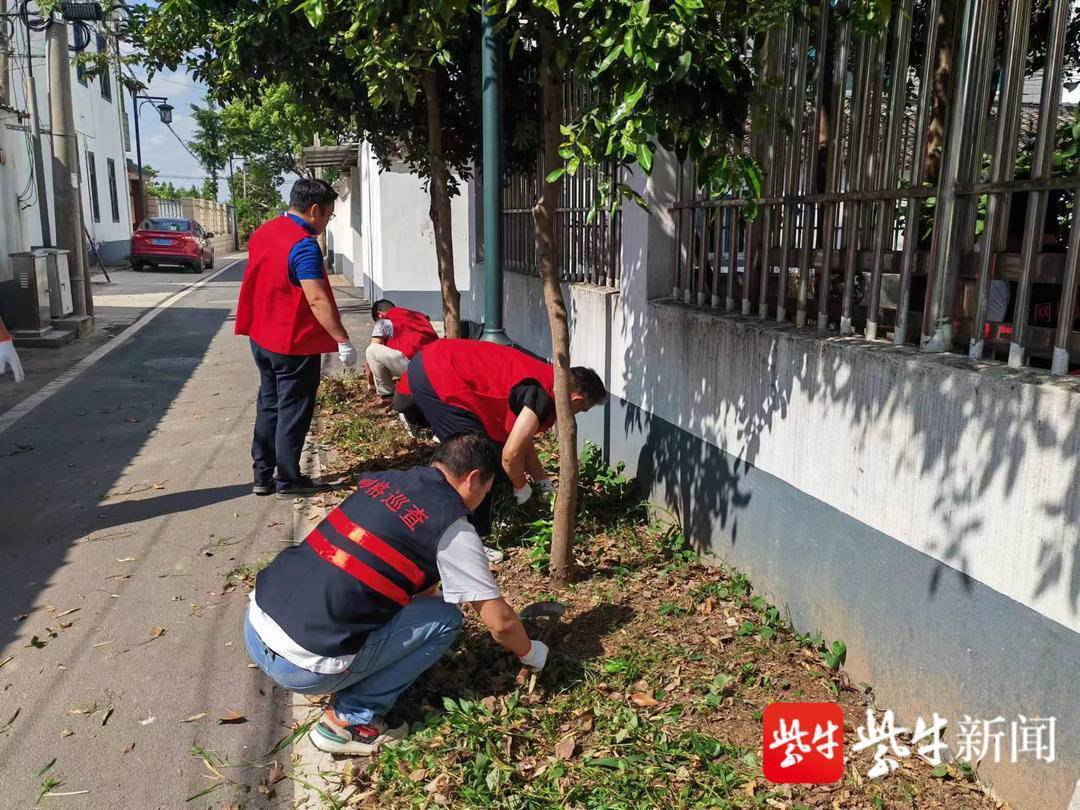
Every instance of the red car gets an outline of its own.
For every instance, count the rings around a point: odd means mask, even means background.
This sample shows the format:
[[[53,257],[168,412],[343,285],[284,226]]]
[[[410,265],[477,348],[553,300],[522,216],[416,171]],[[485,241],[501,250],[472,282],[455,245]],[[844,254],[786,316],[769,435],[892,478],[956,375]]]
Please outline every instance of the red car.
[[[130,262],[133,269],[138,271],[150,266],[172,265],[186,268],[198,273],[214,266],[213,233],[208,233],[196,221],[185,218],[152,218],[143,221],[132,237]]]

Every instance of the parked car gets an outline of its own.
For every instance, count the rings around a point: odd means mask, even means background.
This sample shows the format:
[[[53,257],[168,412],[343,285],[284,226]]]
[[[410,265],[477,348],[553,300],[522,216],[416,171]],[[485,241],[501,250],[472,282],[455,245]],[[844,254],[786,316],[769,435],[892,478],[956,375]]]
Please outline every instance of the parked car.
[[[130,261],[133,269],[138,271],[150,266],[172,265],[189,269],[197,273],[213,267],[214,262],[213,233],[208,233],[195,220],[184,218],[151,218],[143,221],[132,236]]]

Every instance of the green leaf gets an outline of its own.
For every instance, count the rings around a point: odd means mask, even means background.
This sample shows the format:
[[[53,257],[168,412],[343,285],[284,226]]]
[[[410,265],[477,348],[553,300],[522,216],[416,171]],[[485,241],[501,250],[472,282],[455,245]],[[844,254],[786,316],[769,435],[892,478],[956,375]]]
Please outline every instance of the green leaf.
[[[675,0],[677,5],[686,10],[695,10],[703,8],[703,4],[702,0]]]
[[[936,778],[945,778],[948,774],[948,767],[944,764],[940,764],[931,771],[931,775]]]
[[[646,88],[646,84],[643,80],[639,85],[624,96],[621,102],[615,110],[609,120],[609,125],[614,125],[621,121],[631,113],[643,96]]]
[[[641,143],[637,145],[636,154],[638,162],[645,173],[650,173],[653,162],[653,153],[647,143]]]
[[[623,48],[620,44],[619,46],[612,48],[605,57],[598,68],[592,74],[594,78],[600,75],[609,68],[614,61],[623,53]]]
[[[560,15],[558,0],[537,0],[540,6],[546,9],[556,16]]]
[[[692,61],[692,53],[688,50],[682,53],[678,59],[675,74],[675,79],[680,80],[686,76],[689,71]]]
[[[310,25],[316,28],[320,26],[325,18],[325,6],[323,0],[305,0],[302,6],[306,17]]]
[[[566,171],[566,167],[559,167],[548,174],[545,178],[545,182],[549,183],[553,183],[560,179]]]

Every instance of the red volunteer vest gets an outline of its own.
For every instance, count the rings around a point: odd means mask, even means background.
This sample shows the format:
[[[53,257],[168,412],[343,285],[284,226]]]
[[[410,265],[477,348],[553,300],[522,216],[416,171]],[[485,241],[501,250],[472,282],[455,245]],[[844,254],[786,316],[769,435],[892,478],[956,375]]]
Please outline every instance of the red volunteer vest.
[[[337,351],[337,343],[317,321],[300,286],[293,284],[288,277],[289,252],[300,241],[311,236],[310,232],[287,216],[281,216],[262,225],[253,233],[249,241],[249,258],[237,305],[235,334],[248,336],[267,351],[288,355],[314,355]],[[326,283],[326,288],[333,301],[333,289]]]
[[[488,342],[457,339],[441,339],[426,347],[421,356],[424,371],[441,402],[465,409],[479,418],[489,438],[500,444],[505,443],[516,418],[509,404],[510,393],[515,386],[526,380],[535,379],[554,401],[554,370],[552,365],[537,359],[517,349]],[[553,416],[540,425],[539,432],[549,430],[555,421]]]
[[[395,307],[384,313],[383,317],[390,321],[393,326],[394,333],[392,338],[387,342],[388,347],[399,351],[407,358],[411,360],[424,346],[438,339],[438,336],[434,330],[428,317],[422,313],[401,307]]]

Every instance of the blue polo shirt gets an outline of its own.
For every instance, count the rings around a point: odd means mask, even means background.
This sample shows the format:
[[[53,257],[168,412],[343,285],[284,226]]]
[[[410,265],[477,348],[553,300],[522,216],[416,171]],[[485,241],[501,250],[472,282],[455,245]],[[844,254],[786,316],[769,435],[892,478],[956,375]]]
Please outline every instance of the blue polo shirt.
[[[291,213],[285,213],[289,218],[302,227],[311,235],[307,238],[301,240],[294,245],[289,254],[289,278],[292,284],[300,286],[300,280],[317,280],[325,277],[323,258],[316,239],[317,233],[302,218]]]

